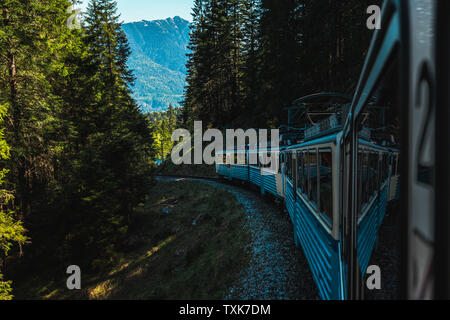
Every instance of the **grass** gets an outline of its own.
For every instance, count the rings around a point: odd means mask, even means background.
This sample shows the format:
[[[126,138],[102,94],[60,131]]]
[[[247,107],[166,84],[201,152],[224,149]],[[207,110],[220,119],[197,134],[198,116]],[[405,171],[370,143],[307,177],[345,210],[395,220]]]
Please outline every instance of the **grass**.
[[[51,299],[217,299],[222,299],[226,291],[238,277],[240,271],[249,264],[249,256],[245,249],[250,241],[249,233],[245,226],[245,215],[243,209],[232,194],[201,183],[184,182],[158,182],[151,191],[148,202],[139,208],[134,226],[131,231],[130,243],[127,251],[113,268],[101,274],[92,274],[82,275],[82,290],[70,291],[65,288],[66,275],[62,274],[58,281],[43,280],[39,275],[32,275],[17,288],[16,298]]]
[[[199,165],[187,165],[183,164],[178,166],[172,163],[171,159],[167,159],[157,170],[157,174],[172,175],[182,175],[200,177],[216,177],[216,170],[215,165],[205,165],[207,164]]]

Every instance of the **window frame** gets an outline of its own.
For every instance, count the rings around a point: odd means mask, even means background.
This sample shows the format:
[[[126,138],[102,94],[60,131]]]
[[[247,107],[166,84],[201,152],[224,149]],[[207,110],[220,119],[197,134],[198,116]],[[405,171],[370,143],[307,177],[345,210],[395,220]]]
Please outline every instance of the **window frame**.
[[[318,155],[317,162],[318,171],[317,173],[318,195],[318,202],[317,206],[319,215],[324,221],[326,223],[332,228],[334,214],[333,197],[334,190],[333,189],[334,178],[333,175],[333,150],[331,146],[329,147],[321,147],[317,148]],[[321,192],[321,172],[320,172],[322,165],[322,160],[321,153],[329,153],[331,157],[330,173],[331,175],[331,189],[330,198],[331,208],[330,216],[326,213],[321,211],[321,203],[322,199]]]
[[[319,203],[313,202],[310,197],[312,191],[311,184],[311,170],[311,159],[310,155],[314,154],[316,158],[316,176],[317,185],[315,189],[316,195],[319,195],[320,191],[320,166],[317,164],[320,163],[320,154],[319,149],[327,150],[327,152],[331,152],[331,169],[332,181],[334,181],[335,175],[340,173],[335,172],[336,142],[326,142],[326,143],[304,146],[290,151],[296,152],[298,162],[301,155],[301,163],[304,175],[302,178],[303,188],[299,184],[297,189],[298,191],[297,198],[305,204],[309,212],[314,215],[318,222],[329,235],[334,235],[336,223],[335,218],[338,219],[335,215],[336,214],[335,210],[334,187],[335,182],[332,182],[332,194],[331,199],[332,213],[330,218],[320,211]],[[305,190],[304,186],[306,186],[307,190]]]

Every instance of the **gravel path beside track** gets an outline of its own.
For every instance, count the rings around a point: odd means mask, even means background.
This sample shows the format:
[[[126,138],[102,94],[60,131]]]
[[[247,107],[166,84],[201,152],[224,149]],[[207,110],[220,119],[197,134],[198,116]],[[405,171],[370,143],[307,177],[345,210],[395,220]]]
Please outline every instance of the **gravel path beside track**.
[[[185,178],[178,178],[158,177],[157,180],[168,181],[180,181],[184,180],[197,181],[231,192],[243,206],[247,215],[247,226],[252,234],[251,242],[248,249],[251,254],[251,260],[248,268],[242,271],[239,277],[229,290],[223,299],[230,300],[291,300],[320,299],[308,264],[300,248],[296,248],[294,243],[292,226],[288,216],[282,212],[271,200],[265,200],[256,192],[241,187],[208,180]]]
[[[249,267],[241,272],[240,276],[229,290],[223,299],[234,300],[314,300],[320,298],[308,264],[300,248],[295,247],[292,226],[287,214],[282,212],[272,199],[266,200],[257,192],[242,187],[236,184],[222,183],[210,178],[206,179],[166,177],[156,177],[161,181],[180,181],[184,180],[197,181],[231,192],[243,206],[247,215],[247,226],[252,234],[252,239],[248,249],[251,253],[251,259]],[[374,264],[380,266],[382,273],[382,289],[374,291],[366,290],[365,298],[369,300],[376,300],[397,299],[399,295],[399,256],[400,252],[399,241],[398,204],[390,204],[383,225],[380,230],[379,247],[373,254],[370,265]]]

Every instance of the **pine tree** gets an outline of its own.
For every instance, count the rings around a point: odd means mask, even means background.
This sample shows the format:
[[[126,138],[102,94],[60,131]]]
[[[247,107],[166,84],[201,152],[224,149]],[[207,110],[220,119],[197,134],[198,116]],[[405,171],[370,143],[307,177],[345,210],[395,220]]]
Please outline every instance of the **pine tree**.
[[[259,49],[261,58],[259,77],[262,82],[258,94],[258,109],[254,112],[260,116],[259,125],[270,126],[276,126],[285,122],[283,108],[292,102],[295,98],[299,97],[299,90],[300,84],[297,78],[302,71],[299,67],[300,45],[300,40],[298,36],[300,32],[297,17],[298,4],[296,0],[285,0],[281,1],[269,0],[262,0],[261,5],[261,12],[260,38],[261,44]]]
[[[14,213],[11,209],[10,203],[13,198],[13,194],[9,190],[1,189],[0,192],[0,268],[0,300],[9,300],[13,298],[11,285],[13,281],[4,281],[2,270],[6,263],[6,258],[13,244],[16,243],[22,246],[27,240],[24,228],[21,221],[16,219]],[[4,135],[4,128],[0,130],[0,159],[5,160],[10,157],[10,149],[5,140]],[[0,171],[0,186],[3,186],[5,182],[5,177],[8,172],[7,168]],[[0,123],[3,124],[3,123],[7,110],[3,105],[0,109]]]
[[[58,104],[57,99],[52,95],[46,75],[50,66],[46,64],[51,53],[50,33],[47,24],[55,15],[50,8],[34,1],[23,1],[7,0],[2,3],[1,12],[0,51],[4,53],[0,57],[1,72],[5,76],[0,79],[0,102],[8,107],[7,126],[6,137],[13,147],[11,161],[8,162],[17,196],[17,211],[23,216],[28,216],[32,211],[33,200],[39,192],[41,186],[50,177],[49,146],[54,143],[48,139],[48,124],[52,122],[55,108]]]
[[[191,42],[189,47],[192,52],[189,56],[187,67],[188,72],[186,94],[184,106],[185,114],[184,119],[187,112],[191,113],[191,118],[200,120],[209,125],[218,127],[233,120],[236,113],[242,112],[243,79],[242,37],[242,0],[212,0],[208,1],[195,1],[193,12],[194,20],[191,35]]]
[[[243,67],[243,85],[244,107],[245,109],[244,118],[251,119],[257,107],[257,95],[261,82],[259,81],[260,61],[260,32],[261,4],[260,0],[243,1],[242,16],[242,26],[243,40],[242,45]]]
[[[71,242],[78,255],[99,257],[92,265],[99,266],[113,253],[119,240],[124,237],[131,222],[133,209],[145,196],[148,184],[152,139],[147,120],[131,97],[131,92],[129,88],[133,81],[133,77],[126,64],[130,52],[126,37],[121,27],[115,1],[105,0],[92,0],[87,10],[84,41],[87,52],[87,63],[93,71],[91,84],[95,98],[90,103],[89,112],[74,125],[83,133],[78,157],[79,161],[74,169],[77,173],[74,185],[78,187],[70,203],[79,210],[77,216],[81,216],[74,227],[77,231]],[[97,239],[88,242],[82,239]],[[85,245],[80,245],[84,241]]]

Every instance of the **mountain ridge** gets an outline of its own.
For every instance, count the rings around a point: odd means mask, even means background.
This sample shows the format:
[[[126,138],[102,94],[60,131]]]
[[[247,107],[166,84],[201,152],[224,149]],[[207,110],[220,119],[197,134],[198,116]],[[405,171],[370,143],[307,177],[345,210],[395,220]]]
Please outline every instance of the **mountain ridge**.
[[[165,111],[171,103],[174,107],[179,107],[183,96],[186,83],[186,67],[190,27],[191,23],[178,16],[171,18],[155,20],[143,20],[136,22],[125,23],[122,27],[127,36],[131,51],[128,65],[133,71],[136,78],[135,84],[132,88],[134,92],[133,96],[144,112]]]

